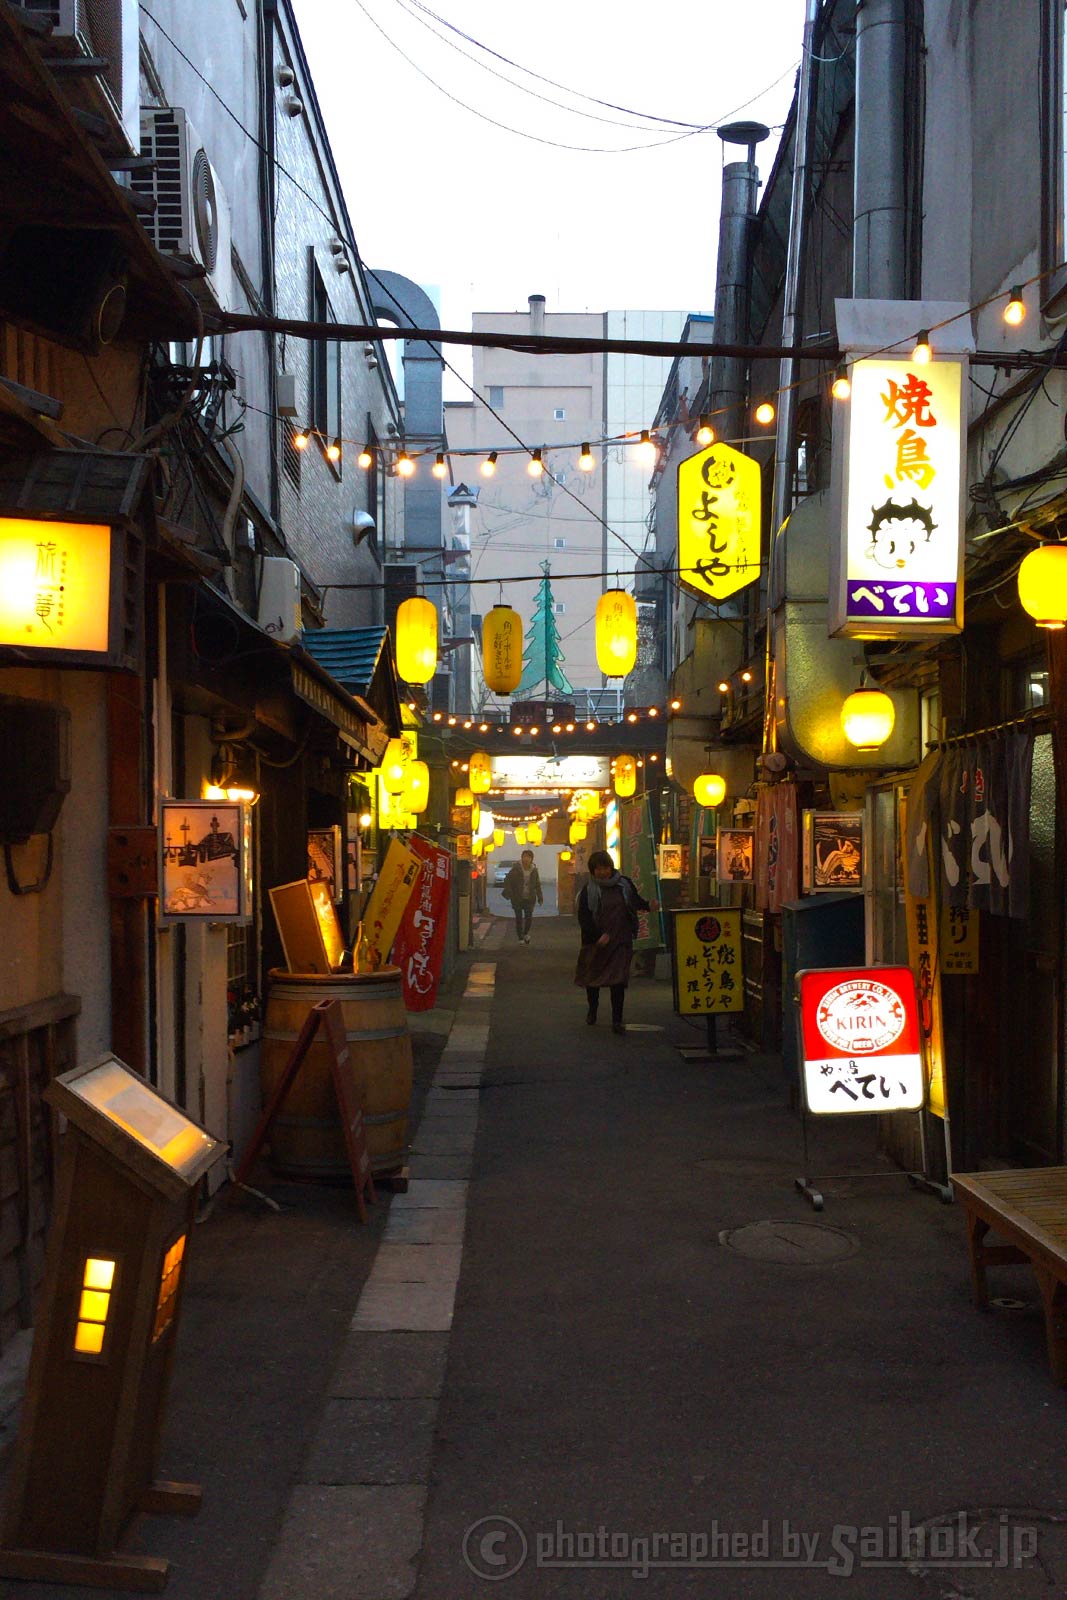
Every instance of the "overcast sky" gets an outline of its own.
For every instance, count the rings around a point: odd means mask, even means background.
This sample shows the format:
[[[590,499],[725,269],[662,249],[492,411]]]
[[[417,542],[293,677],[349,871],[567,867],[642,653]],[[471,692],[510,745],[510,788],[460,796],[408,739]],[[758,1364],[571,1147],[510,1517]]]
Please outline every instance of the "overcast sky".
[[[484,0],[367,0],[294,0],[301,30],[362,256],[370,267],[395,270],[428,288],[438,302],[444,328],[470,329],[472,312],[523,309],[531,292],[545,294],[548,310],[663,309],[712,311],[723,144],[716,135],[627,115],[635,112],[688,124],[708,124],[739,116],[761,120],[775,130],[759,152],[761,173],[768,173],[793,91],[803,20],[803,0],[719,0],[628,8],[594,0],[538,0],[537,6]],[[563,92],[484,52],[434,19],[438,17],[517,64],[622,111]],[[522,91],[515,83],[586,113],[579,115]]]

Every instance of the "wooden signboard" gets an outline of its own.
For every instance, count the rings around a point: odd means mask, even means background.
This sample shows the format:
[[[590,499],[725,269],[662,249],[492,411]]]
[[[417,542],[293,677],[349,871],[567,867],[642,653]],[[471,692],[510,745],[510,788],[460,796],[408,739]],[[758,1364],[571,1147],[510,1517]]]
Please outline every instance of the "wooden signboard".
[[[271,888],[269,894],[289,971],[297,973],[327,974],[339,970],[345,954],[343,937],[332,898],[332,886],[324,881],[299,880]]]
[[[298,1036],[291,1055],[275,1086],[234,1176],[233,1192],[245,1184],[280,1109],[320,1028],[329,1047],[330,1067],[356,1192],[360,1221],[367,1221],[365,1198],[374,1203],[375,1193],[366,1141],[361,1100],[346,1036],[341,1001],[324,999],[311,1007]]]

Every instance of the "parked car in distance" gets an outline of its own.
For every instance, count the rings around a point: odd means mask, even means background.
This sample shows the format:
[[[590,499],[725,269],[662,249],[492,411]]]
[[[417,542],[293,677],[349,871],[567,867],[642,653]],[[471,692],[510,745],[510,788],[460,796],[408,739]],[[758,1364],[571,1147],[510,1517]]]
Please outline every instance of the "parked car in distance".
[[[517,860],[511,859],[504,859],[495,865],[494,869],[493,882],[494,886],[500,887],[504,884],[511,869],[518,864]]]

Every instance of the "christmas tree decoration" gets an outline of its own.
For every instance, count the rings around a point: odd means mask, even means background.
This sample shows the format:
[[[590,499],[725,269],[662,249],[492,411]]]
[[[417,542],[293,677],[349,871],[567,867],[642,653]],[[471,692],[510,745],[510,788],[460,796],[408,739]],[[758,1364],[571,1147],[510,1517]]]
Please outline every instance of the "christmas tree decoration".
[[[605,591],[597,603],[595,629],[597,662],[600,670],[606,677],[624,677],[632,670],[636,662],[637,644],[637,619],[636,604],[632,595],[620,589]]]
[[[522,674],[522,627],[520,615],[510,606],[497,603],[482,620],[482,657],[483,673],[487,687],[495,694],[510,695],[519,685]]]
[[[396,657],[398,675],[407,683],[426,684],[433,678],[437,667],[437,611],[432,602],[422,597],[412,597],[402,602],[396,613]]]
[[[518,688],[518,693],[533,694],[543,683],[549,691],[553,689],[564,695],[572,695],[574,690],[562,669],[564,657],[560,647],[560,639],[555,620],[554,607],[550,578],[550,563],[546,561],[541,564],[543,576],[538,592],[537,605],[531,626],[525,637],[524,669]]]
[[[470,755],[468,770],[468,776],[471,790],[476,795],[487,793],[491,785],[491,759],[488,753],[484,751],[475,751]]]
[[[614,792],[620,798],[628,798],[634,795],[636,787],[636,761],[632,755],[623,754],[616,757],[614,765]]]

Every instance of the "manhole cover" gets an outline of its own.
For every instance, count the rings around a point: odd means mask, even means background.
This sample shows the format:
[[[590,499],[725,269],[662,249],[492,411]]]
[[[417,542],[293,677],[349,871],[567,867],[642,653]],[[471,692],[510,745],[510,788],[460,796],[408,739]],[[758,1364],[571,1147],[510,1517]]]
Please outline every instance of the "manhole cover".
[[[1029,1311],[1034,1303],[1012,1296],[998,1296],[990,1298],[989,1305],[993,1308],[1006,1311]]]
[[[857,1253],[860,1247],[858,1240],[844,1230],[816,1223],[763,1221],[720,1233],[719,1242],[737,1253],[753,1259],[783,1264],[818,1265],[845,1259]]]

